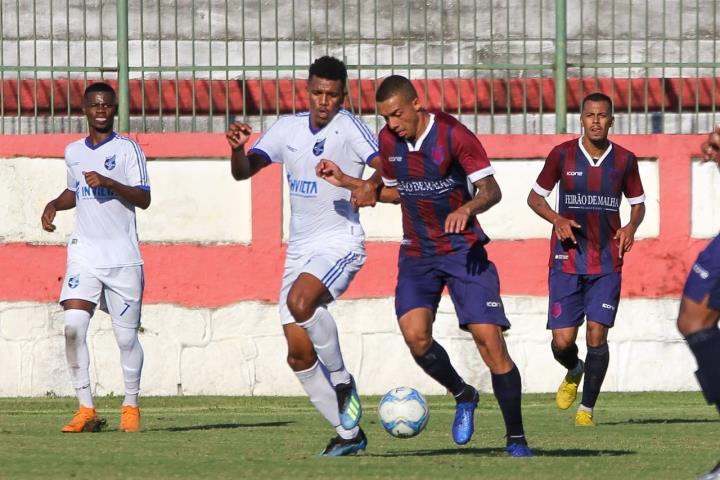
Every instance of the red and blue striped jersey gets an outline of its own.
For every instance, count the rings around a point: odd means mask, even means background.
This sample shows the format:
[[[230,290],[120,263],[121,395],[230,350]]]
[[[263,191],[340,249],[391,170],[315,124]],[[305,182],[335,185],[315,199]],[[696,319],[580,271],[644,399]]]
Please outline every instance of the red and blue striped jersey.
[[[467,251],[476,241],[484,244],[489,241],[475,216],[469,219],[467,228],[459,234],[449,234],[444,231],[445,217],[471,199],[474,192],[472,183],[495,173],[485,151],[475,134],[450,115],[443,113],[430,114],[428,126],[413,144],[393,133],[386,125],[379,134],[379,145],[384,185],[391,187],[396,187],[400,195],[403,224],[403,238],[400,255],[426,257]]]
[[[573,229],[577,244],[570,241],[559,242],[553,232],[551,239],[551,252],[549,264],[552,269],[574,274],[603,274],[620,271],[622,266],[618,243],[613,237],[621,226],[619,211],[622,194],[626,197],[630,205],[645,202],[645,195],[639,173],[637,159],[633,153],[612,142],[600,158],[594,160],[584,148],[581,137],[561,144],[551,151],[533,188],[536,193],[548,197],[555,185],[559,184],[556,212],[564,217],[575,220],[582,228]]]

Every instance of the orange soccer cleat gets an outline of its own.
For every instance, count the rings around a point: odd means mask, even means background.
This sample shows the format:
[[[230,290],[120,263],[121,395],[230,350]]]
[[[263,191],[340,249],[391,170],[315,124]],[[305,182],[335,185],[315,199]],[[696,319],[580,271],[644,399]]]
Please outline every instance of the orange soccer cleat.
[[[61,432],[66,433],[96,432],[101,430],[105,423],[104,419],[98,419],[95,408],[91,407],[86,407],[81,404],[69,423],[62,427]]]
[[[140,410],[138,406],[122,405],[121,411],[120,430],[124,432],[138,432],[140,429]]]

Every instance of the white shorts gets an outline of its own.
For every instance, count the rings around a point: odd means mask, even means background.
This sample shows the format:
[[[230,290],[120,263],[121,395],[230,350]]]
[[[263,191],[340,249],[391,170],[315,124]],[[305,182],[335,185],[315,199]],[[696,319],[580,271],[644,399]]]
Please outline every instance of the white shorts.
[[[287,306],[287,297],[293,284],[301,273],[308,273],[320,280],[326,287],[335,300],[346,291],[355,275],[365,263],[366,253],[362,243],[351,243],[346,245],[319,245],[315,247],[305,247],[293,251],[289,249],[286,257],[279,302],[281,324],[286,325],[295,321]]]
[[[92,268],[77,262],[69,261],[67,267],[59,302],[71,299],[80,299],[95,303],[102,310],[110,314],[113,323],[130,328],[137,328],[140,324],[142,299],[144,283],[143,266],[139,265],[110,268]]]

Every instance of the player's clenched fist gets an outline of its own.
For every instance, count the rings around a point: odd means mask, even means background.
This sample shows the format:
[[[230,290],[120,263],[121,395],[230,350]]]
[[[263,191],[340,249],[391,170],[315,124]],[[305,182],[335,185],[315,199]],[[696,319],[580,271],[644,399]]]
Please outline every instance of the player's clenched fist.
[[[345,175],[343,171],[333,161],[325,159],[321,159],[315,167],[316,175],[324,179],[334,186],[343,187]]]
[[[54,202],[49,202],[45,207],[41,217],[41,221],[42,227],[45,231],[52,232],[56,230],[56,226],[52,223],[56,215],[56,210]]]
[[[248,140],[252,132],[252,128],[249,124],[240,122],[235,122],[230,125],[226,135],[227,140],[232,149],[242,148]]]
[[[701,145],[702,159],[704,161],[715,161],[720,167],[720,124],[718,124],[713,132],[711,132],[705,142]]]
[[[94,171],[88,172],[82,172],[83,175],[88,186],[92,188],[101,187],[110,187],[112,183],[112,180],[105,176],[101,175]]]

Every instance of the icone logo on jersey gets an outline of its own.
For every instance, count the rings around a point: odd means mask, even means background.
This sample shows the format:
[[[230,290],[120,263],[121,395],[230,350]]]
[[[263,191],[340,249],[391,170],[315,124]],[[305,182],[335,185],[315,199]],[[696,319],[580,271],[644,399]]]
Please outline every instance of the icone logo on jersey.
[[[402,162],[403,158],[402,156],[389,156],[388,159],[389,162]]]
[[[320,156],[324,151],[324,146],[326,139],[321,139],[323,140],[318,140],[313,147],[313,154],[316,156]]]
[[[569,171],[565,173],[567,174],[565,175],[570,176],[582,176],[583,174],[583,172],[581,171]]]
[[[695,265],[694,263],[692,270],[696,273],[704,280],[708,278],[709,276],[709,272],[697,263]]]
[[[612,305],[606,303],[602,303],[602,308],[611,310],[615,310],[615,307]]]
[[[499,302],[491,301],[487,301],[486,304],[487,307],[494,308],[499,308],[503,305]]]
[[[318,193],[318,186],[316,181],[312,180],[293,179],[288,173],[287,177],[290,195],[306,197],[316,197]]]
[[[115,168],[116,164],[116,154],[112,156],[105,159],[104,165],[107,170],[112,170]]]

